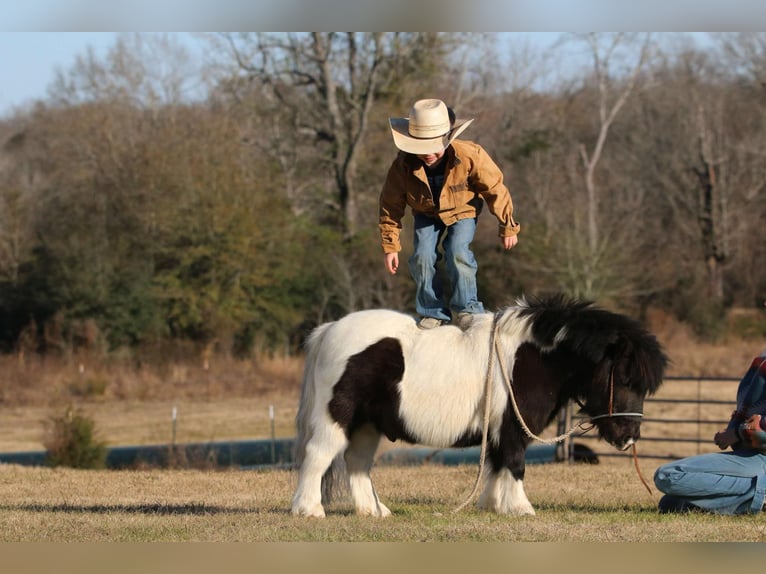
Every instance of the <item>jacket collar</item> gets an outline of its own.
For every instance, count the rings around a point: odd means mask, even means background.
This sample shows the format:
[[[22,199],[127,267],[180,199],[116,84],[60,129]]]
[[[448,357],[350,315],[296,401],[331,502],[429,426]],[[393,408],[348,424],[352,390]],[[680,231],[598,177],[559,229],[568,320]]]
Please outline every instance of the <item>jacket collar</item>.
[[[417,155],[411,154],[402,151],[398,152],[403,155],[405,163],[414,171],[422,168],[424,169],[423,163],[418,159]],[[454,145],[449,145],[447,148],[445,153],[447,156],[446,160],[448,165],[460,165],[462,162],[458,155]]]

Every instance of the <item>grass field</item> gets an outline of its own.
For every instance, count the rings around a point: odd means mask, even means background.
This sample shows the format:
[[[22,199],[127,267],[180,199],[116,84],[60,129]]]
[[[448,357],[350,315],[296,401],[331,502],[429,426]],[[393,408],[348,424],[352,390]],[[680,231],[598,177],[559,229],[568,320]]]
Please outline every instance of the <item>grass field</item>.
[[[732,541],[765,542],[766,524],[762,515],[729,517],[701,514],[674,516],[656,513],[657,493],[648,494],[631,465],[612,462],[596,465],[554,463],[528,466],[525,486],[538,515],[521,517],[500,516],[468,508],[458,513],[451,512],[469,495],[477,469],[471,465],[459,466],[377,467],[373,474],[381,499],[393,510],[393,516],[386,519],[356,517],[344,503],[329,507],[327,519],[294,518],[289,511],[296,475],[289,471],[84,471],[0,465],[0,541],[69,542],[167,542],[190,541],[227,542],[339,542],[411,541],[536,542],[711,542]]]

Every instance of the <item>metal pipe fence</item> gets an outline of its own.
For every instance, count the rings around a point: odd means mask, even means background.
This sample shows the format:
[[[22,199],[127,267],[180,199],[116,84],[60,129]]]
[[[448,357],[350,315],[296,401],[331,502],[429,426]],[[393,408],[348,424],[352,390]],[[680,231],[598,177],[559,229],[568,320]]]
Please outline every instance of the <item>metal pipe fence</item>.
[[[740,379],[727,377],[667,377],[656,395],[645,400],[641,429],[641,437],[637,444],[639,457],[670,460],[710,452],[720,452],[713,442],[713,435],[726,426],[736,405],[736,392]],[[594,457],[632,457],[632,451],[621,452],[598,438],[596,429],[586,433],[576,431],[567,440],[560,444],[556,454],[557,460],[568,461],[583,460],[582,450],[586,451]],[[571,403],[558,415],[557,432],[561,434],[585,418],[575,412],[576,406]]]

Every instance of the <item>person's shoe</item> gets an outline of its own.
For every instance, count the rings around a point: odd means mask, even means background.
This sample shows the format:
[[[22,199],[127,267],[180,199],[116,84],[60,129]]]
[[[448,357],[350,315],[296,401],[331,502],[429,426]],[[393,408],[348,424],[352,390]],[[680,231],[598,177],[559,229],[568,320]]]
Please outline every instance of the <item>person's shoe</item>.
[[[438,327],[443,324],[442,320],[432,317],[422,317],[416,325],[421,329],[432,329]]]
[[[473,320],[473,313],[464,312],[458,314],[457,318],[456,323],[459,328],[464,331],[468,329],[471,325]]]
[[[664,495],[660,500],[658,504],[658,510],[660,514],[677,513],[685,513],[698,511],[702,511],[702,509],[682,498],[670,495]]]

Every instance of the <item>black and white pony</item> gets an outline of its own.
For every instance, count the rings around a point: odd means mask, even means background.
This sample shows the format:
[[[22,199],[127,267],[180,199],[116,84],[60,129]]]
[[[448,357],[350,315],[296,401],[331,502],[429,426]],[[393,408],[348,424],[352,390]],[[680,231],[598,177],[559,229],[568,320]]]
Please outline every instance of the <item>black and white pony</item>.
[[[655,392],[661,383],[667,360],[656,338],[629,317],[558,296],[546,299],[523,299],[495,314],[478,314],[465,332],[453,325],[422,331],[409,315],[389,310],[362,310],[316,328],[309,337],[297,422],[296,461],[299,467],[297,488],[292,501],[292,514],[325,517],[323,482],[338,485],[332,474],[343,470],[357,514],[388,517],[390,510],[380,501],[369,476],[380,437],[443,448],[481,445],[485,419],[488,423],[487,460],[490,468],[478,507],[499,513],[521,515],[535,513],[524,491],[525,453],[532,436],[541,433],[570,399],[577,401],[606,441],[623,450],[638,440],[644,397]],[[501,361],[508,367],[487,370],[492,361]],[[488,388],[490,410],[484,413]]]

